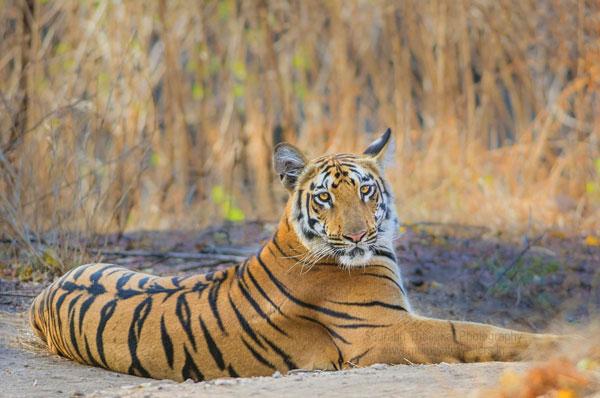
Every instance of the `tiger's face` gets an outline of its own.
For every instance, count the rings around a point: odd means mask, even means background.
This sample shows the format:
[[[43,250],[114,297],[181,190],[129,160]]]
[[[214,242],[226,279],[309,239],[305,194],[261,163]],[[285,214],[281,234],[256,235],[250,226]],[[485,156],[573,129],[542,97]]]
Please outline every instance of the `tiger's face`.
[[[346,154],[327,155],[308,162],[297,149],[288,144],[280,144],[275,149],[274,164],[284,184],[291,193],[291,211],[289,220],[303,244],[309,249],[311,259],[316,260],[325,256],[335,256],[343,266],[351,267],[366,265],[374,254],[382,250],[391,250],[393,237],[397,228],[397,222],[391,190],[382,175],[382,160],[389,145],[390,135],[389,129],[384,136],[370,145],[362,155]]]

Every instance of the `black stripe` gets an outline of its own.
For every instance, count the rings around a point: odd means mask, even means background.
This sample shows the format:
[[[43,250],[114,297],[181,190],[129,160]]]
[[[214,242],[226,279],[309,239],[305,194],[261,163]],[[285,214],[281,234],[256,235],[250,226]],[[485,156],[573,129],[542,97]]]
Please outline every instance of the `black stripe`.
[[[209,305],[214,316],[217,321],[217,325],[222,332],[225,332],[224,326],[221,319],[218,308],[218,296],[222,281],[225,279],[222,279],[213,281],[213,283],[209,291],[208,298]]]
[[[370,348],[360,354],[348,360],[348,364],[349,363],[353,365],[358,365],[360,359],[370,351]]]
[[[374,255],[381,256],[388,258],[394,262],[395,263],[397,263],[397,260],[395,254],[385,250],[377,249],[374,251]]]
[[[160,330],[161,328],[161,340],[165,353],[169,367],[173,370],[173,359],[174,355],[173,348],[173,344],[171,339],[167,331],[164,319],[164,314],[161,317]]]
[[[205,380],[203,375],[198,368],[192,357],[187,349],[188,348],[184,345],[185,362],[181,371],[182,377],[184,380],[191,379],[197,382]]]
[[[256,288],[263,297],[264,298],[281,314],[286,318],[288,318],[288,316],[282,312],[282,311],[279,306],[274,303],[257,281],[249,268],[247,272],[248,275],[250,279]]]
[[[138,288],[141,289],[142,289],[147,282],[150,278],[149,276],[146,276],[142,278],[138,281]]]
[[[303,307],[311,309],[333,317],[344,319],[355,320],[365,320],[362,318],[356,317],[346,313],[332,310],[327,308],[318,306],[313,304],[307,303],[293,296],[287,289],[272,273],[264,263],[261,258],[261,256],[264,246],[260,250],[256,258],[261,266],[268,276],[278,289],[282,293],[294,303]],[[275,254],[271,252],[273,255]]]
[[[135,274],[134,272],[126,272],[117,280],[116,287],[117,290],[122,290],[124,286]]]
[[[79,358],[80,358],[80,362],[85,362],[81,353],[79,347],[77,340],[75,328],[75,319],[74,314],[70,311],[69,312],[68,320],[69,324],[69,334],[72,347]],[[81,296],[77,296],[77,297],[73,299],[69,305],[69,310],[71,310],[73,306]],[[79,329],[81,332],[81,324]]]
[[[279,245],[276,239],[276,235],[272,240],[272,241],[277,249],[285,258],[289,258],[292,257],[292,256],[283,251]]]
[[[292,360],[290,356],[280,348],[263,335],[261,335],[262,339],[265,340],[268,345],[281,357],[288,368],[288,370],[297,369],[298,367]]]
[[[253,299],[251,295],[242,285],[238,280],[238,286],[242,292],[247,301],[250,303],[253,308],[259,315],[264,320],[272,327],[277,331],[285,336],[288,336],[286,332],[281,329],[275,324],[271,321],[269,317],[264,313],[257,302]]]
[[[129,329],[128,338],[128,347],[132,362],[128,370],[129,374],[146,377],[151,377],[147,370],[143,367],[137,355],[137,350],[142,328],[152,306],[152,297],[150,295],[135,308],[132,321]]]
[[[395,271],[390,267],[385,265],[379,264],[370,264],[365,267],[367,269],[372,267],[375,268],[381,268],[386,270],[390,272],[397,278],[399,278],[399,277]]]
[[[343,302],[330,300],[326,300],[332,303],[343,305],[353,306],[368,307],[380,307],[398,310],[403,311],[407,311],[405,308],[399,305],[392,304],[379,301],[357,302]]]
[[[216,344],[205,325],[201,317],[199,317],[199,320],[204,336],[210,353],[220,370],[224,370],[225,366],[222,353]]]
[[[230,363],[227,368],[229,373],[230,377],[234,377],[235,378],[240,377],[239,375],[234,369]]]
[[[81,305],[79,308],[79,331],[80,329],[81,331],[84,318],[84,317],[92,304],[95,300],[96,296],[92,295],[86,299]]]
[[[300,318],[317,324],[323,327],[332,337],[337,339],[339,340],[345,344],[352,344],[346,340],[341,336],[333,330],[321,322],[313,318],[306,316],[302,315],[298,315],[296,316]]]
[[[243,343],[246,347],[251,353],[254,357],[256,359],[261,363],[266,366],[274,370],[275,370],[275,366],[268,361],[263,357],[255,350],[251,347],[249,343],[242,337],[240,337]]]
[[[313,240],[317,238],[319,236],[303,226],[301,229],[301,231],[304,236],[307,240]]]
[[[334,324],[333,326],[340,328],[352,329],[367,328],[375,328],[388,327],[393,326],[390,324]]]
[[[230,296],[228,296],[230,304],[242,328],[261,348],[265,349],[264,345],[260,342],[257,336],[246,320],[239,311],[232,300]]]
[[[109,367],[108,366],[105,355],[103,341],[103,334],[107,323],[110,319],[114,313],[116,306],[116,300],[111,300],[103,306],[100,312],[100,320],[98,324],[96,335],[96,344],[99,355],[101,360],[105,367]]]
[[[404,290],[400,284],[393,278],[387,275],[383,275],[372,273],[362,273],[361,276],[369,276],[376,277],[388,280],[391,281],[406,297],[406,294]]]
[[[297,205],[298,211],[302,212],[302,196],[304,191],[301,189],[300,189],[297,194]]]
[[[73,274],[72,279],[76,281],[81,275],[90,265],[82,265],[73,270]],[[70,272],[65,275],[62,277],[66,279],[67,278],[70,276],[71,272]]]
[[[454,343],[461,346],[464,346],[467,345],[458,341],[456,335],[456,331],[455,326],[452,321],[448,321],[450,325],[453,339]],[[464,363],[464,360],[463,361]]]
[[[310,202],[311,196],[308,192],[306,195],[306,204],[305,202],[306,210],[306,215],[309,227],[310,228],[315,232],[314,227],[314,226],[318,221],[317,219],[311,218],[310,213]]]
[[[189,340],[191,343],[194,351],[197,351],[195,339],[194,335],[191,328],[191,320],[190,309],[184,292],[177,298],[176,309],[176,315]]]
[[[87,336],[84,335],[84,339],[86,352],[88,358],[92,365],[97,367],[101,367],[101,364],[97,362],[97,361],[94,357],[90,349],[89,344],[87,337]]]
[[[98,283],[97,282],[106,270],[116,268],[121,268],[120,266],[116,265],[107,265],[90,275],[90,281],[94,283]]]

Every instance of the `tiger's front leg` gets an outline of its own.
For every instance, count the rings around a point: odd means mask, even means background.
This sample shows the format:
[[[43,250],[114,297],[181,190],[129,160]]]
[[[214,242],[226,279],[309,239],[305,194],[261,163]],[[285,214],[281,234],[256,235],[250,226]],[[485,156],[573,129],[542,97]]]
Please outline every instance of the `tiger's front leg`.
[[[496,327],[490,325],[468,322],[430,319],[407,313],[395,325],[385,328],[375,329],[365,332],[361,343],[362,347],[356,351],[365,353],[360,358],[360,365],[367,365],[377,363],[418,363],[422,364],[446,362],[450,363],[463,362],[509,361],[524,359],[527,352],[549,348],[557,343],[562,338],[556,335],[527,333]],[[354,358],[359,354],[349,356]]]

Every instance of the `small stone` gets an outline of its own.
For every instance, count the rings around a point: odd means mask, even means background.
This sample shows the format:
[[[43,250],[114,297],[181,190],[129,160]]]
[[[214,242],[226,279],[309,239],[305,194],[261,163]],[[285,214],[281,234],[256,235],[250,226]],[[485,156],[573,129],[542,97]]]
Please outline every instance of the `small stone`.
[[[282,375],[280,371],[275,371],[272,376],[272,377],[277,378],[282,377]]]
[[[234,380],[222,379],[216,379],[218,380],[214,380],[214,384],[217,385],[231,385],[235,384],[235,382]]]
[[[379,363],[377,364],[375,364],[371,366],[371,368],[376,369],[384,369],[388,368],[388,365]]]
[[[85,395],[82,392],[78,391],[74,391],[73,393],[72,391],[71,397],[82,397]]]

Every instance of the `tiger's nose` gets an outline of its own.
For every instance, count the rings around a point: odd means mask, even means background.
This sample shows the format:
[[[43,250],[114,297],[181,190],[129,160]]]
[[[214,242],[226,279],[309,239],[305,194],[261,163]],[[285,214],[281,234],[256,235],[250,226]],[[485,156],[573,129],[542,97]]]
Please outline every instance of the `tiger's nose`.
[[[361,240],[366,233],[368,231],[364,230],[363,231],[353,234],[348,234],[344,235],[345,238],[357,243]]]

